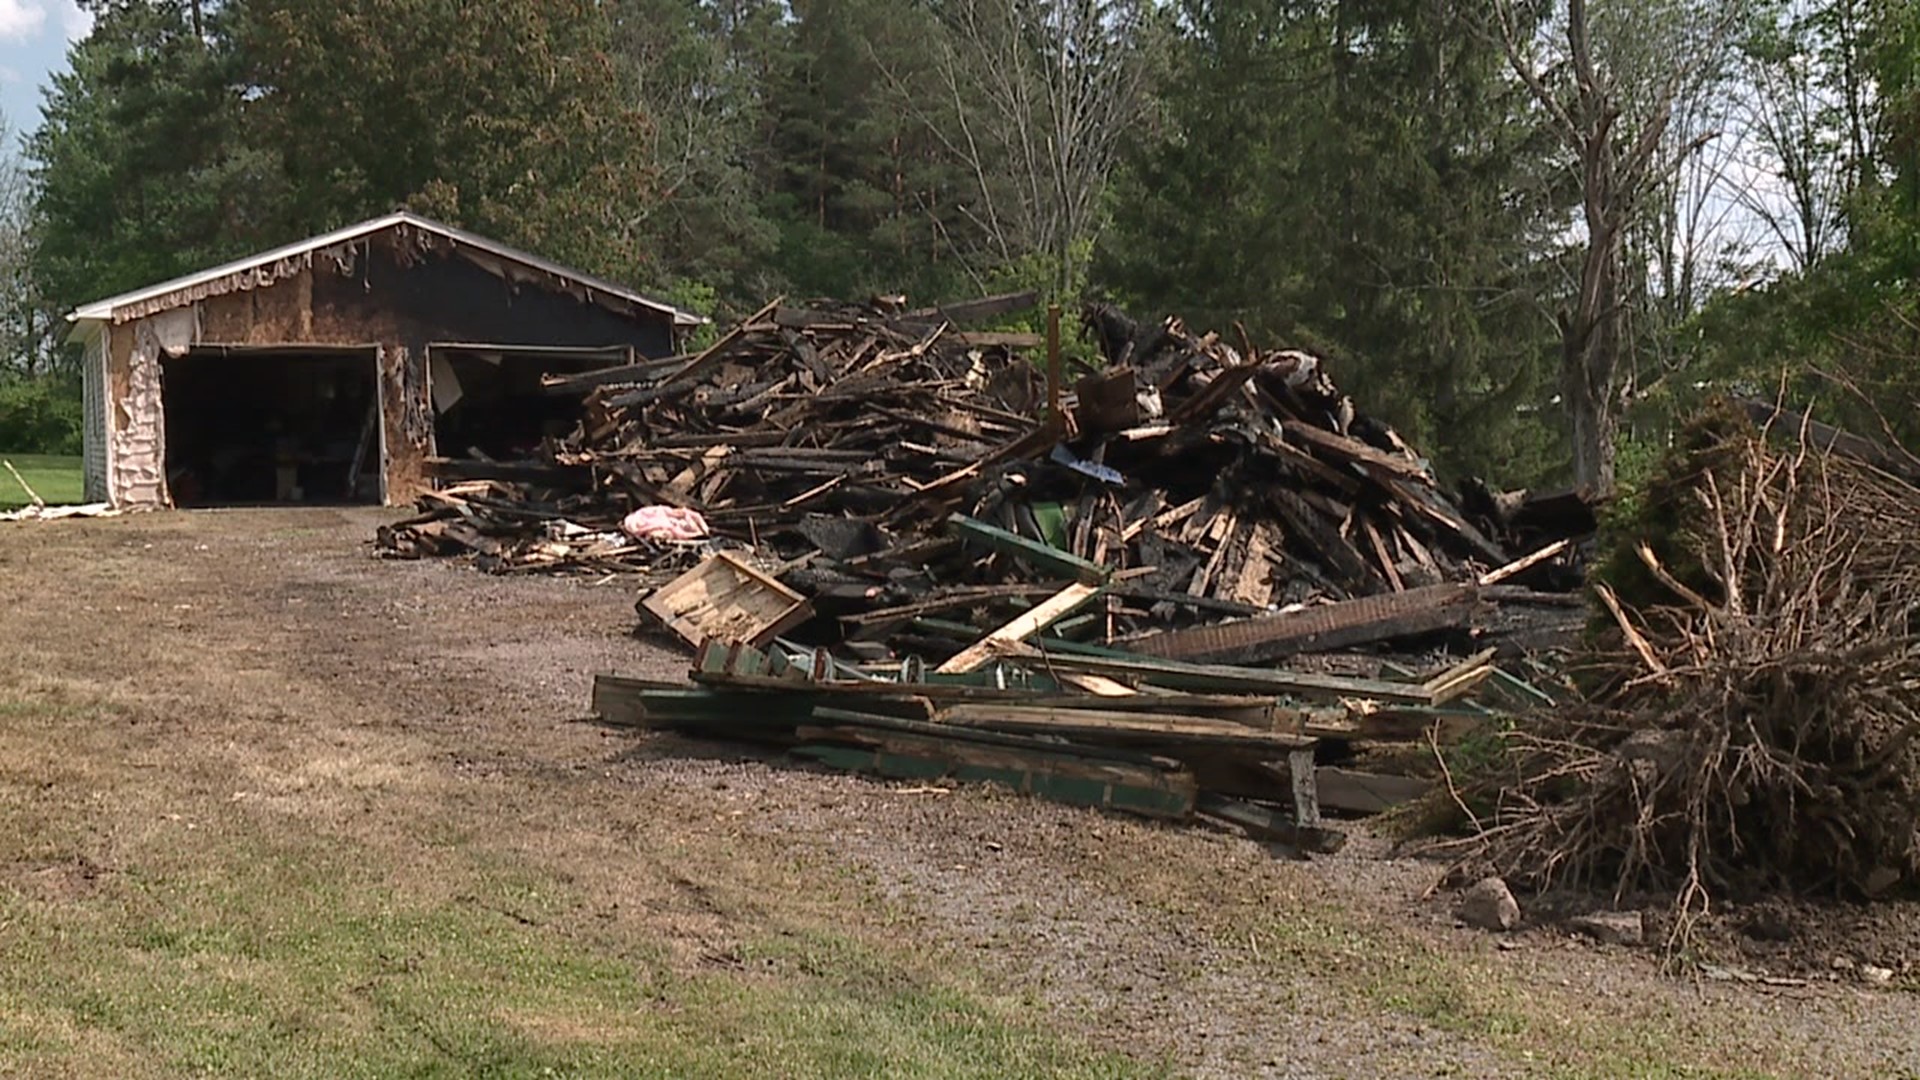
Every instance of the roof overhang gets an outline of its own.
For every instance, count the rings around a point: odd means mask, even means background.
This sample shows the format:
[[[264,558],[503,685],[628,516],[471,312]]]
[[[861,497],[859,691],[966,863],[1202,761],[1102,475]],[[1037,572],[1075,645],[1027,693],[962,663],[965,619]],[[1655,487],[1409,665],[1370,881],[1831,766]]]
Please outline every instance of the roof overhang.
[[[458,247],[559,280],[583,292],[588,300],[608,306],[623,305],[668,316],[676,327],[692,327],[710,322],[707,318],[646,297],[610,281],[566,267],[470,232],[403,211],[379,217],[262,253],[81,306],[67,317],[74,326],[67,341],[86,343],[106,325],[140,317],[206,297],[272,283],[295,265],[304,266],[315,256],[398,226],[440,237]]]

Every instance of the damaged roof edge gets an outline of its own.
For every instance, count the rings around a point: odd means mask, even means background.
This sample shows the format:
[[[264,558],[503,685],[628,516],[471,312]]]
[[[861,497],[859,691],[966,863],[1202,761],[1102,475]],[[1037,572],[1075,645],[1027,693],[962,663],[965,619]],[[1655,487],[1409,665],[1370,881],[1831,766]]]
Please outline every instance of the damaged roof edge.
[[[81,306],[66,317],[75,325],[67,340],[84,343],[97,331],[97,325],[114,321],[116,312],[139,304],[157,309],[173,306],[173,294],[182,294],[176,303],[188,302],[204,294],[206,285],[231,277],[299,258],[400,225],[436,234],[454,242],[574,283],[590,293],[598,292],[635,306],[670,315],[676,327],[706,325],[707,318],[646,297],[607,280],[578,271],[476,234],[404,211],[399,211],[242,259]]]

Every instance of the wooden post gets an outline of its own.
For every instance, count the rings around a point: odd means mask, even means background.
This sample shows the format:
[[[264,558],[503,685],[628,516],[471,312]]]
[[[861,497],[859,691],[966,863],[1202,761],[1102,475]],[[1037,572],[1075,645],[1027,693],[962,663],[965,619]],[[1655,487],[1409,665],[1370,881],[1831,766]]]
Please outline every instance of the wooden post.
[[[1060,335],[1061,306],[1055,303],[1049,305],[1047,313],[1047,365],[1048,419],[1056,418],[1061,415],[1062,371],[1062,361]]]

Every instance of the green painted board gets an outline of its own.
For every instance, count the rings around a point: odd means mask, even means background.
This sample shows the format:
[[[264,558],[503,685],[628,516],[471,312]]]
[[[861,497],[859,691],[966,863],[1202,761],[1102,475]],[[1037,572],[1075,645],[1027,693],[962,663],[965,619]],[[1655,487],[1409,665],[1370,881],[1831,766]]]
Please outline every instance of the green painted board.
[[[1183,783],[1155,783],[1143,773],[1144,783],[1072,775],[1053,770],[1037,759],[1031,767],[957,761],[937,751],[905,753],[895,750],[802,744],[793,753],[836,768],[894,778],[920,780],[949,779],[960,781],[999,783],[1014,790],[1063,803],[1120,810],[1158,818],[1184,818],[1192,812],[1196,795],[1189,775]]]
[[[961,514],[955,514],[948,518],[949,528],[964,539],[979,543],[1036,567],[1085,584],[1102,584],[1111,577],[1111,569],[1050,545],[1032,540],[998,527]]]

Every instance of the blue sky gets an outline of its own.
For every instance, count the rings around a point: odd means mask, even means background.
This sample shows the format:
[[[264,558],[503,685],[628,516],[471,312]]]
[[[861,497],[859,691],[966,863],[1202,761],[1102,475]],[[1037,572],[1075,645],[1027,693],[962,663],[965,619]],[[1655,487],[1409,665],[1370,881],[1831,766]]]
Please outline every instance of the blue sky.
[[[68,42],[87,33],[92,18],[69,0],[0,0],[0,110],[4,111],[11,147],[17,149],[19,136],[36,128],[40,120],[41,90],[53,72],[65,69]]]

